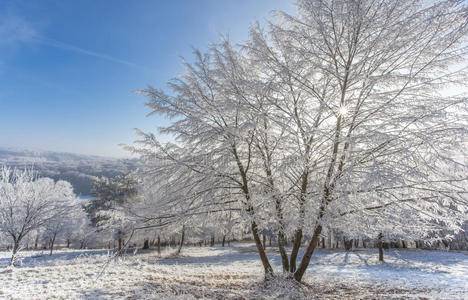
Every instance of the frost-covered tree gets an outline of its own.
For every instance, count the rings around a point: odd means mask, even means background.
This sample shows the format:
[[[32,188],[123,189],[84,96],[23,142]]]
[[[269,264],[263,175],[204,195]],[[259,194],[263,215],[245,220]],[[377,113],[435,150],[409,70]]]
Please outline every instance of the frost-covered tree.
[[[320,104],[326,111],[327,118],[317,127],[320,131],[314,143],[314,183],[318,185],[310,191],[319,195],[313,200],[312,239],[294,276],[298,281],[302,278],[318,240],[324,222],[334,222],[336,215],[348,215],[360,211],[379,211],[376,220],[392,222],[382,210],[393,210],[393,214],[409,216],[395,223],[403,228],[414,220],[429,231],[435,231],[432,220],[457,228],[465,213],[457,214],[453,206],[466,207],[466,200],[461,182],[466,180],[466,167],[455,160],[450,152],[466,140],[466,125],[462,119],[466,114],[466,95],[446,96],[440,92],[441,87],[455,87],[454,83],[461,83],[467,72],[456,64],[466,60],[466,8],[461,2],[445,1],[432,2],[382,1],[300,1],[298,16],[285,16],[288,25],[275,26],[272,30],[286,39],[285,45],[307,67],[290,73],[306,96],[306,101]]]
[[[193,66],[186,63],[187,73],[184,78],[176,79],[170,85],[178,94],[174,97],[168,96],[164,92],[150,88],[143,92],[151,98],[148,106],[158,113],[181,118],[163,131],[175,135],[181,143],[160,144],[152,134],[143,134],[142,148],[131,149],[140,154],[145,161],[148,178],[159,185],[159,192],[172,207],[183,212],[182,216],[227,209],[227,204],[235,202],[239,205],[228,208],[235,210],[241,209],[248,221],[266,273],[271,274],[272,269],[261,243],[255,207],[256,203],[251,194],[253,155],[255,125],[248,115],[243,114],[247,106],[243,100],[235,101],[237,86],[231,85],[239,74],[230,73],[238,64],[231,64],[237,59],[243,59],[226,44],[222,52],[215,49],[212,54],[203,56],[197,51],[197,63]]]
[[[102,246],[101,236],[99,235],[95,226],[93,226],[87,217],[76,218],[76,221],[73,232],[72,236],[72,240],[76,243],[76,246],[80,249],[84,249],[90,246]]]
[[[298,12],[295,16],[279,13],[278,21],[270,23],[267,31],[255,25],[251,31],[251,39],[239,47],[234,47],[227,41],[214,45],[206,55],[195,51],[196,60],[193,64],[185,63],[186,72],[169,83],[170,94],[150,87],[142,91],[149,99],[148,106],[154,114],[160,114],[175,120],[160,132],[174,136],[174,142],[160,143],[152,133],[141,133],[142,139],[132,150],[141,155],[145,163],[142,174],[147,185],[151,185],[169,209],[167,215],[147,213],[145,222],[152,227],[155,222],[231,210],[238,212],[249,226],[266,274],[271,276],[273,272],[260,240],[259,230],[266,229],[276,233],[284,270],[300,282],[306,270],[324,228],[336,229],[345,234],[359,234],[375,238],[381,232],[391,235],[424,238],[440,237],[447,229],[458,231],[466,217],[467,167],[460,154],[467,137],[466,122],[467,96],[453,91],[466,85],[467,27],[467,8],[461,1],[303,0],[298,2]],[[297,255],[305,234],[310,238],[300,263],[296,268]],[[284,239],[287,234],[293,238],[293,248],[289,258],[284,247]]]
[[[70,210],[67,214],[68,218],[68,222],[65,223],[62,231],[61,236],[64,240],[68,249],[74,244],[76,245],[83,238],[87,238],[82,235],[89,235],[88,240],[92,239],[92,231],[96,229],[91,228],[91,223],[89,219],[85,210],[85,203],[80,198],[76,198],[70,205]]]
[[[60,185],[62,189],[68,191],[68,193],[59,198],[52,204],[54,212],[54,215],[46,221],[42,227],[42,232],[43,238],[45,238],[49,246],[50,251],[50,255],[52,255],[54,245],[57,239],[64,237],[68,234],[69,237],[77,229],[77,224],[78,222],[77,217],[81,218],[86,217],[83,213],[83,208],[73,193],[73,189],[70,183],[63,181],[59,181],[56,185]]]
[[[103,177],[95,179],[93,190],[94,192],[94,197],[86,206],[86,210],[90,218],[92,223],[100,229],[111,234],[114,239],[118,241],[118,253],[122,255],[126,235],[131,232],[134,224],[129,218],[127,214],[128,210],[127,207],[137,200],[138,192],[137,188],[138,182],[132,173],[112,179]]]
[[[10,264],[13,265],[18,251],[20,250],[22,240],[31,232],[42,227],[48,222],[60,216],[62,210],[56,210],[55,204],[67,199],[73,198],[74,196],[71,186],[68,182],[60,181],[55,182],[49,178],[38,178],[36,173],[32,169],[20,170],[13,170],[3,166],[0,172],[0,230],[11,239],[13,246]]]

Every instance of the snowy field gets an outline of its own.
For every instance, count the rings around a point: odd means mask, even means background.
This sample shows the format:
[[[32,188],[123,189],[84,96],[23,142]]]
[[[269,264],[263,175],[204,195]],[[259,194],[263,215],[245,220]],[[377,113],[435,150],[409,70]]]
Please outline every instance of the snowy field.
[[[153,251],[132,253],[121,259],[109,259],[107,250],[60,250],[51,256],[45,251],[23,251],[18,266],[13,269],[7,268],[9,252],[0,252],[0,299],[275,299],[468,299],[468,253],[416,250],[391,250],[386,252],[386,264],[378,263],[376,249],[360,249],[350,252],[339,250],[317,250],[305,277],[306,284],[298,289],[293,287],[294,283],[284,280],[276,280],[266,285],[262,282],[262,267],[252,244],[237,244],[233,247],[186,247],[180,257],[170,256],[175,250],[165,250],[161,258]],[[272,262],[279,272],[281,259],[274,248],[267,248]]]

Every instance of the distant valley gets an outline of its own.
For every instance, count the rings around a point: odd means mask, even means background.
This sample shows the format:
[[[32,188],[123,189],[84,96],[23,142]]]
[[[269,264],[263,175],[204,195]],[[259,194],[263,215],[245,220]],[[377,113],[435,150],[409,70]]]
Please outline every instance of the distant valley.
[[[93,182],[92,177],[98,176],[114,177],[131,171],[137,169],[138,161],[135,159],[123,159],[107,157],[75,154],[58,152],[8,148],[0,148],[0,165],[5,165],[14,168],[22,168],[32,167],[39,172],[39,176],[52,178],[56,180],[65,180],[70,182],[73,186],[75,193],[82,196],[91,195]]]

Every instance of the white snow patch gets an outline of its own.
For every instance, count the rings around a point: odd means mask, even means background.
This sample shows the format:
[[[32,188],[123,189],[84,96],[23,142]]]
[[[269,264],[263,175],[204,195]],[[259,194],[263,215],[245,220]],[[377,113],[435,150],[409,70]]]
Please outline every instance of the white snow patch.
[[[468,262],[466,253],[416,250],[392,250],[385,253],[386,263],[377,262],[377,252],[373,249],[360,249],[350,252],[338,250],[316,250],[302,285],[281,277],[265,283],[263,279],[263,269],[252,244],[243,243],[228,247],[186,247],[178,258],[173,255],[174,250],[168,249],[159,257],[155,251],[143,251],[117,259],[111,259],[107,250],[59,250],[50,257],[46,251],[23,251],[17,267],[7,268],[10,252],[0,252],[0,299],[201,299],[380,299],[419,299],[468,299]],[[269,257],[277,273],[281,272],[281,260],[275,249],[267,248]]]

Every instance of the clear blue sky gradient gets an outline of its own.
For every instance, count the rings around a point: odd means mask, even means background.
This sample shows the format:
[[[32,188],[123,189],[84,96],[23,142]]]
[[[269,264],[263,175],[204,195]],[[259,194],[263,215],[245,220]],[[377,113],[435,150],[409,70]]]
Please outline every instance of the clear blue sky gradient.
[[[0,0],[0,147],[29,148],[110,156],[129,156],[118,144],[129,144],[137,138],[132,128],[155,132],[157,127],[166,121],[156,117],[146,117],[148,110],[144,105],[146,99],[133,91],[151,85],[164,88],[167,81],[182,71],[179,56],[192,60],[191,46],[203,50],[212,42],[219,41],[219,34],[229,34],[232,41],[238,42],[248,38],[248,27],[256,20],[264,20],[272,10],[277,9],[294,12],[293,1],[285,0],[174,0],[170,1],[154,0],[139,1],[117,0],[98,1],[90,0],[62,0],[20,1]]]

